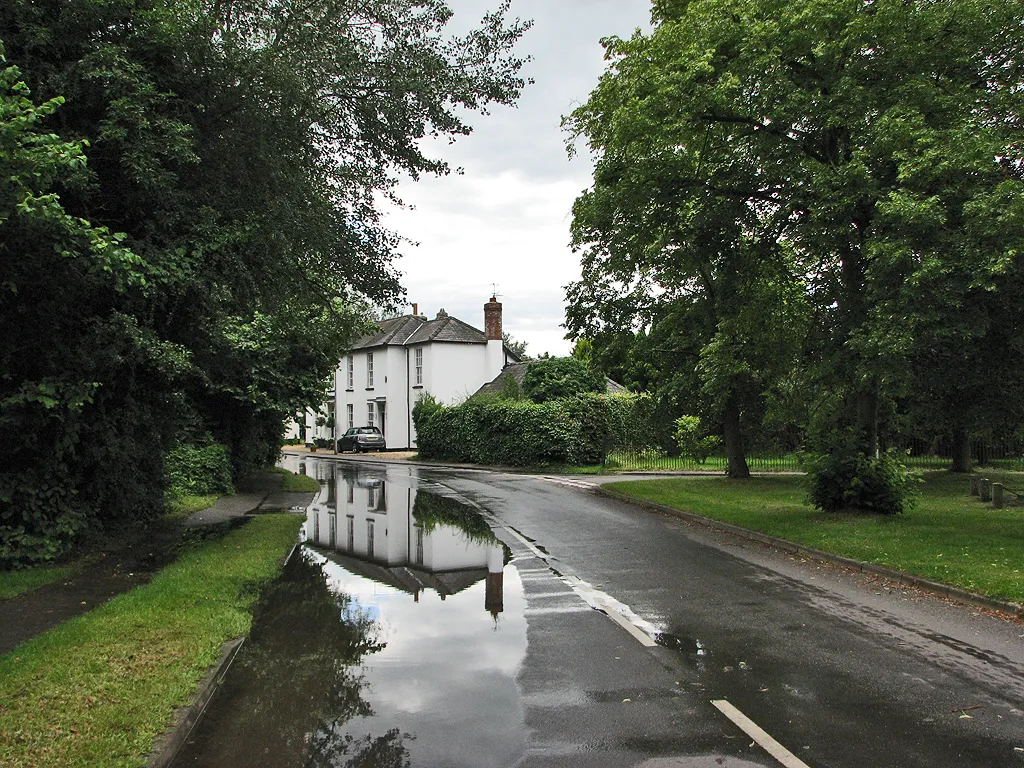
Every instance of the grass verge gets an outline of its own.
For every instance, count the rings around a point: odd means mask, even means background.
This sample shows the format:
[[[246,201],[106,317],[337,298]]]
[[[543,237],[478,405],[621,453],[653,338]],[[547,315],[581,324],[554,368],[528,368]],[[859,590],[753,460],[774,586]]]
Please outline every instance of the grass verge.
[[[0,600],[8,599],[29,591],[67,579],[94,560],[97,556],[90,551],[91,547],[87,545],[80,551],[72,554],[71,559],[60,563],[34,566],[20,570],[8,571],[0,571]],[[167,501],[167,512],[163,519],[167,521],[179,520],[189,516],[194,512],[209,508],[216,502],[218,495],[187,495],[173,498]]]
[[[283,556],[290,550],[302,518],[290,515],[260,516],[222,538],[187,552],[147,583],[0,656],[0,764],[7,768],[67,768],[139,766],[171,719],[174,708],[186,704],[207,667],[218,660],[221,644],[248,631],[251,621],[251,609],[263,585],[278,574]]]
[[[207,495],[184,495],[170,499],[167,503],[167,512],[165,517],[172,520],[176,520],[185,518],[196,512],[204,510],[214,505],[219,497],[216,493]]]
[[[16,571],[0,571],[0,599],[6,599],[14,597],[22,593],[68,578],[77,570],[77,565],[56,565],[38,566]]]
[[[272,467],[272,471],[284,475],[281,490],[288,492],[301,492],[305,493],[316,492],[320,490],[320,484],[316,479],[305,475],[300,475],[280,467]]]
[[[1024,603],[1024,508],[1017,506],[997,510],[969,495],[968,477],[943,471],[925,472],[921,498],[913,510],[895,517],[821,513],[807,504],[803,477],[786,476],[758,477],[740,481],[719,477],[683,477],[616,483],[605,486],[627,495],[680,509],[836,554],[889,567],[1000,599]],[[986,470],[985,476],[1014,488],[1024,488],[1024,474]]]

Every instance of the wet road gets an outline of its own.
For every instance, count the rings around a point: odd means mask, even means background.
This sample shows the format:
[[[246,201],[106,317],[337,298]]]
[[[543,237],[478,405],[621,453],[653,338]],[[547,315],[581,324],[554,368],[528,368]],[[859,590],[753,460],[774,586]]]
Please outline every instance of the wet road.
[[[599,496],[578,480],[293,458],[290,467],[320,478],[324,489],[307,515],[307,548],[253,631],[248,661],[239,662],[177,765],[519,766],[842,767],[1024,766],[1024,627],[738,540]]]

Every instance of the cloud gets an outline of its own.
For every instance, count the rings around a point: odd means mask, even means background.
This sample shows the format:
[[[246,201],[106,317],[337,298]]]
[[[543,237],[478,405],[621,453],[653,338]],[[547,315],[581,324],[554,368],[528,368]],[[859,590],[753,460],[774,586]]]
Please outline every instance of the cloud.
[[[586,100],[606,65],[599,39],[611,35],[627,37],[649,21],[650,0],[513,0],[511,15],[536,21],[519,45],[520,54],[534,56],[525,73],[537,82],[527,88],[517,108],[496,108],[489,116],[471,115],[474,133],[452,145],[443,142],[427,143],[428,153],[444,157],[454,167],[464,167],[464,174],[403,183],[398,193],[411,208],[390,210],[386,224],[419,246],[406,246],[398,263],[410,301],[432,316],[440,308],[477,327],[482,327],[482,307],[495,283],[503,297],[505,331],[528,343],[530,353],[568,354],[570,343],[564,340],[564,286],[579,277],[579,259],[569,248],[572,201],[590,184],[592,166],[584,156],[570,161],[565,150],[566,135],[560,128],[561,117]],[[456,15],[451,25],[452,32],[461,33],[497,4],[497,0],[448,0]]]

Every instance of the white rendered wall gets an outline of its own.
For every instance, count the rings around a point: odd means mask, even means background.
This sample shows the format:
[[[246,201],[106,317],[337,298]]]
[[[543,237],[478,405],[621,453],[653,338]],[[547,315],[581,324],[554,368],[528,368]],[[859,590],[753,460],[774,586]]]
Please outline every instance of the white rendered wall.
[[[384,397],[386,418],[382,425],[376,418],[373,423],[381,428],[391,449],[415,448],[416,441],[411,412],[420,394],[428,393],[444,405],[454,405],[462,402],[499,374],[506,362],[503,342],[492,341],[485,344],[442,342],[429,342],[419,346],[423,351],[423,383],[416,384],[415,347],[390,346],[373,349],[374,381],[372,389],[367,387],[367,350],[353,352],[353,388],[347,388],[347,358],[342,360],[337,371],[336,423],[338,437],[348,428],[346,405],[354,405],[354,426],[366,426],[368,403]]]
[[[429,372],[426,390],[439,401],[447,405],[453,405],[462,402],[493,377],[486,377],[485,344],[433,343],[430,347],[430,364],[426,367]]]

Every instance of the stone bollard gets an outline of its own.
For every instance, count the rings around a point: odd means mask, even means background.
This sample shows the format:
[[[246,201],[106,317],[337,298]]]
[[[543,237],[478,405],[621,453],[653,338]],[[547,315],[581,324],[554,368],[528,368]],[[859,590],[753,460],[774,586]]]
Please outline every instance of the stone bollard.
[[[1002,483],[993,483],[991,487],[993,507],[996,508],[1003,508],[1004,504],[1004,487]]]
[[[988,502],[992,500],[991,489],[991,484],[989,478],[981,478],[979,484],[980,497],[982,502]]]
[[[975,496],[979,496],[979,478],[976,476],[971,476],[970,481],[970,495]]]

